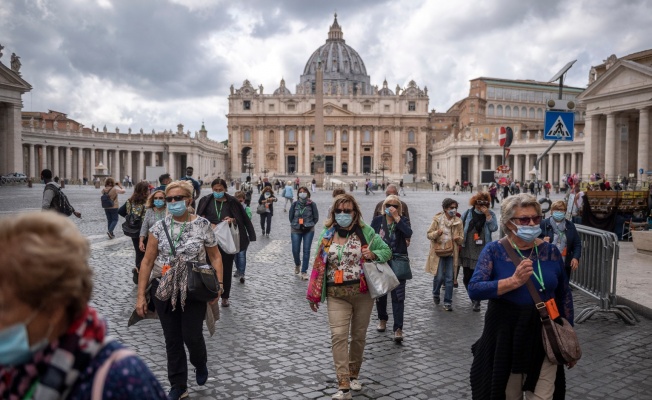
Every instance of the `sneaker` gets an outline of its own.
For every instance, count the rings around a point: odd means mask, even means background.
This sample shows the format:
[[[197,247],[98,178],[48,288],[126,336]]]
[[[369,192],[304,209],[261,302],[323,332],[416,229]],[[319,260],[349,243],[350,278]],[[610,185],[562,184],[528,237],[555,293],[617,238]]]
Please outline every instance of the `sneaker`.
[[[397,343],[399,343],[403,341],[403,334],[402,329],[397,329],[394,333],[394,341]]]
[[[245,283],[245,279],[244,275],[242,275],[239,280],[241,284],[244,284]]]
[[[351,400],[352,398],[351,391],[345,392],[342,390],[338,390],[338,392],[333,395],[332,395],[331,399],[336,400]]]
[[[438,297],[433,297],[434,303],[435,305],[439,305],[440,303],[440,298]]]
[[[137,268],[133,268],[132,271],[133,276],[132,277],[134,284],[138,285],[139,276],[139,272]]]
[[[386,325],[387,321],[383,320],[380,320],[377,327],[377,331],[380,332],[385,332],[386,330]]]
[[[206,365],[202,366],[202,367],[195,369],[196,377],[197,384],[201,386],[205,384],[208,378],[208,370]]]
[[[309,278],[308,274],[306,272],[302,272],[300,275],[301,279],[304,280],[308,280]]]
[[[451,312],[453,311],[452,306],[451,304],[444,304],[443,309],[446,311],[451,311]]]
[[[358,391],[362,390],[362,385],[358,378],[351,378],[350,381],[350,389],[354,391]]]
[[[236,271],[233,275],[234,278],[239,278],[240,276],[239,272]]]
[[[481,302],[479,301],[473,301],[473,311],[478,312],[481,310]]]
[[[298,275],[300,272],[300,266],[295,266],[295,268],[294,273]]]
[[[186,387],[182,387],[176,386],[177,387],[172,387],[168,394],[167,399],[170,400],[176,400],[186,398],[188,397],[188,392]]]

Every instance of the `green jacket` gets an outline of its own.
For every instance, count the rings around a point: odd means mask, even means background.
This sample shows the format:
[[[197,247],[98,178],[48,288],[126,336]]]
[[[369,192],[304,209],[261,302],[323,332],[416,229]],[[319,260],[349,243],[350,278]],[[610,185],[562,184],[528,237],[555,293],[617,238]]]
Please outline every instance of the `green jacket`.
[[[370,226],[363,223],[361,227],[370,250],[375,254],[377,258],[375,261],[380,262],[385,262],[392,258],[392,253],[390,248]],[[322,231],[318,240],[315,255],[322,249],[322,241],[325,235],[331,228],[325,228]]]

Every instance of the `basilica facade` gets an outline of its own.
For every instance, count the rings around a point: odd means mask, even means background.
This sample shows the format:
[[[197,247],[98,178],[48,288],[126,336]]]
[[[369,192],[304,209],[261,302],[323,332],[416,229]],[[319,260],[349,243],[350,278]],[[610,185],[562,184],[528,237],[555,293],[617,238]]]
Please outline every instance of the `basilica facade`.
[[[325,173],[337,176],[359,177],[382,173],[391,179],[399,179],[405,174],[425,181],[429,174],[427,145],[429,141],[429,119],[427,87],[422,88],[413,81],[403,88],[397,85],[393,91],[385,80],[380,86],[372,84],[364,63],[358,52],[345,43],[342,29],[335,16],[326,41],[309,57],[298,83],[292,92],[280,79],[279,87],[267,95],[262,85],[255,87],[248,79],[238,88],[231,87],[229,98],[228,129],[230,157],[232,176],[239,177],[243,174],[300,175],[311,175],[315,172],[313,163],[315,135],[316,69],[320,63],[323,70],[324,143]]]

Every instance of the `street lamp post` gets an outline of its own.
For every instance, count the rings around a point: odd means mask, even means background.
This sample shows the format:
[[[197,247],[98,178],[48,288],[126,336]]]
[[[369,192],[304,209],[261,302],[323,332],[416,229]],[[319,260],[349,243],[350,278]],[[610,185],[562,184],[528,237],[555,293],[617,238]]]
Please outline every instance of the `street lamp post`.
[[[384,172],[389,169],[388,165],[387,167],[384,160],[381,165],[380,165],[378,169],[380,169],[382,172],[382,183],[385,184]]]
[[[378,173],[378,169],[376,169],[373,171],[371,172],[375,174],[375,185],[377,185],[377,179]]]
[[[249,172],[249,174],[248,174],[251,178],[251,172],[254,168],[254,163],[250,162],[245,162],[244,164],[245,170],[248,170]]]
[[[266,174],[270,171],[265,167],[263,168],[262,168],[260,172],[263,173],[264,177],[268,176]]]

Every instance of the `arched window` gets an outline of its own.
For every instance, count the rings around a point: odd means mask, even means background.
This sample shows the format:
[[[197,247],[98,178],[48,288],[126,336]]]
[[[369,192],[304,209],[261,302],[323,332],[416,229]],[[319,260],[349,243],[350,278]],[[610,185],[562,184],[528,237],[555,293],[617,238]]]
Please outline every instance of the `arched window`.
[[[535,110],[532,106],[529,110],[529,118],[531,119],[535,119]]]
[[[491,104],[488,106],[487,113],[488,116],[493,116],[495,115],[494,106],[495,105]]]
[[[326,132],[325,136],[326,142],[331,143],[333,142],[333,133],[332,129],[327,129]]]
[[[274,143],[275,141],[275,136],[274,131],[270,131],[268,135],[269,139],[269,143]]]
[[[408,133],[408,143],[415,143],[415,134],[413,130],[410,130]]]
[[[513,117],[514,117],[518,118],[519,116],[519,109],[518,107],[514,107],[513,112]]]
[[[371,141],[371,134],[369,130],[365,128],[363,138],[363,142],[368,143],[372,142]]]
[[[502,105],[498,105],[496,111],[496,115],[499,116],[503,116],[503,109]]]
[[[543,119],[543,112],[542,108],[538,108],[537,111],[537,119]]]
[[[523,118],[527,118],[527,111],[526,107],[522,107],[521,110],[521,117]]]
[[[290,129],[288,132],[288,142],[296,142],[296,133],[294,129]]]
[[[511,111],[511,107],[510,106],[506,106],[505,109],[505,117],[511,117],[512,115]]]
[[[341,141],[344,143],[348,142],[348,133],[345,129],[341,134]]]
[[[384,141],[385,143],[389,143],[390,141],[390,135],[388,131],[385,131],[384,134]]]
[[[243,135],[243,142],[247,143],[251,143],[251,133],[249,129],[245,129]]]

